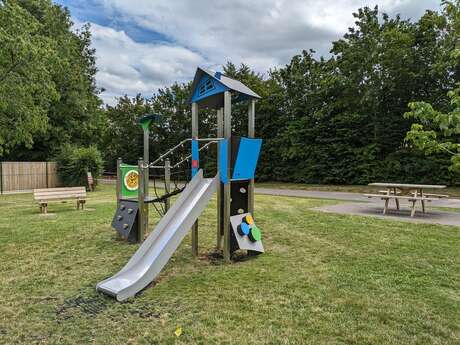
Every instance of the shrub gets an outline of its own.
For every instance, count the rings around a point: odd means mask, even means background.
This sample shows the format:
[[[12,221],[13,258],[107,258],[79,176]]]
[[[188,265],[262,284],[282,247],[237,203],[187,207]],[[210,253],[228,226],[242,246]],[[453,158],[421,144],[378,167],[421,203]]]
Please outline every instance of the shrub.
[[[81,147],[73,146],[69,144],[65,144],[61,148],[56,158],[58,166],[57,172],[65,186],[87,186],[87,172],[90,171],[96,184],[97,178],[101,175],[103,168],[103,162],[101,154],[95,146],[85,147]]]

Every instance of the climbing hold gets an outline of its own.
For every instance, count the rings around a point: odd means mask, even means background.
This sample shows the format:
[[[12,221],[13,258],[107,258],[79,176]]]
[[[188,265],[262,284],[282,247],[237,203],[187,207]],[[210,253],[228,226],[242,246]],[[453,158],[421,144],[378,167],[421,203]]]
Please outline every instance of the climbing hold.
[[[131,214],[133,211],[133,209],[129,208],[128,210],[128,214]]]
[[[251,214],[249,214],[245,216],[244,219],[245,222],[250,225],[254,224],[254,222],[253,218]]]
[[[248,224],[244,222],[242,222],[238,227],[238,233],[242,236],[248,235],[250,232],[250,228]]]
[[[121,209],[122,211],[126,208],[124,204],[123,203],[120,207],[120,211]]]
[[[250,240],[254,242],[262,240],[261,239],[261,233],[260,229],[256,226],[254,225],[251,229],[249,235]]]
[[[129,225],[125,223],[124,225],[123,223],[123,228],[126,229],[130,226]]]
[[[124,218],[123,217],[122,215],[118,215],[117,220],[120,221]]]

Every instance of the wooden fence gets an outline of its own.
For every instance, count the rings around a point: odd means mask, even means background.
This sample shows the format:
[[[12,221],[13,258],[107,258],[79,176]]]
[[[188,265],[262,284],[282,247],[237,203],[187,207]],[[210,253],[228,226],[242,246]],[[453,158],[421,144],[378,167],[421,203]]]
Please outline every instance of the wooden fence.
[[[0,162],[0,193],[14,191],[29,191],[35,188],[51,188],[60,186],[60,182],[57,173],[57,167],[56,162]]]

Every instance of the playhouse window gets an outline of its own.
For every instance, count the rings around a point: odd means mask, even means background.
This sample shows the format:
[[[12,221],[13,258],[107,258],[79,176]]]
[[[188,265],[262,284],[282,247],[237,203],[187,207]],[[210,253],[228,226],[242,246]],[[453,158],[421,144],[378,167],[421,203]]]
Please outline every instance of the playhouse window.
[[[214,85],[211,79],[207,79],[206,82],[201,85],[199,90],[199,94],[202,95],[206,93],[214,88]]]

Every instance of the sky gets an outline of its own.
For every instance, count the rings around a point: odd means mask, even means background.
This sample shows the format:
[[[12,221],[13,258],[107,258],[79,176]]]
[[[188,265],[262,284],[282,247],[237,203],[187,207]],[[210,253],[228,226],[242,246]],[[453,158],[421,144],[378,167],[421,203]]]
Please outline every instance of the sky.
[[[54,0],[69,9],[76,29],[87,23],[91,24],[92,44],[96,51],[96,62],[98,69],[96,79],[98,87],[105,89],[101,96],[106,103],[114,104],[117,97],[124,95],[135,96],[138,92],[148,98],[159,88],[170,85],[174,82],[186,82],[192,80],[197,66],[218,70],[228,61],[238,64],[245,63],[258,72],[264,73],[270,69],[287,64],[293,56],[304,50],[314,49],[318,56],[327,56],[331,47],[331,42],[341,37],[355,23],[352,13],[365,6],[373,7],[378,4],[380,10],[391,15],[400,14],[402,18],[416,20],[428,9],[440,10],[440,0],[235,0],[229,1],[213,0]]]

